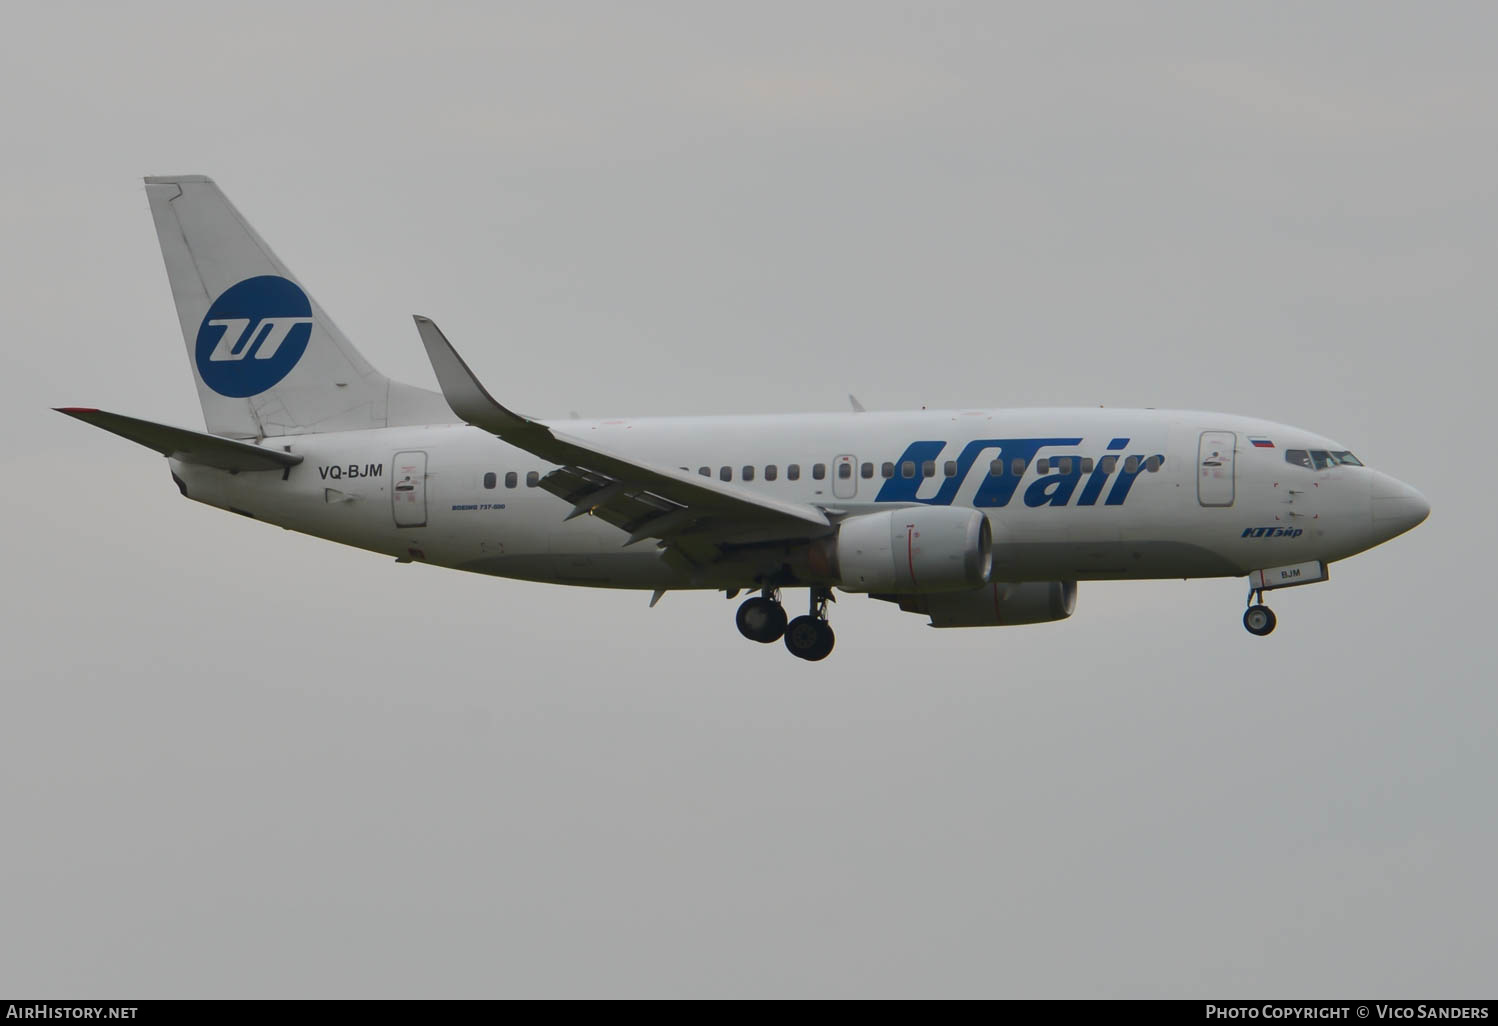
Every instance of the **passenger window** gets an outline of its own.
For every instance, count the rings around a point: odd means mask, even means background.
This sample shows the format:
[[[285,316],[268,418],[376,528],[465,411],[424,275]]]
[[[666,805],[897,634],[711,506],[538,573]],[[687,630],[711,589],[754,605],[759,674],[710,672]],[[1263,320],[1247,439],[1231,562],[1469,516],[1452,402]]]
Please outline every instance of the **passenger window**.
[[[991,461],[990,468],[990,476],[997,477],[1003,476],[1004,472],[1004,464],[1002,459],[996,458]]]
[[[1107,455],[1100,460],[1100,470],[1105,474],[1111,474],[1115,472],[1117,467],[1118,459],[1117,455]]]
[[[1145,469],[1151,473],[1155,473],[1160,470],[1163,462],[1162,457],[1158,455],[1152,455],[1145,462]]]
[[[874,475],[874,464],[870,462],[864,462],[861,467],[861,477],[865,479],[871,479]]]
[[[1011,471],[1013,476],[1022,478],[1026,469],[1026,461],[1020,457],[1014,457],[1011,462]]]
[[[535,471],[529,471],[526,476],[526,483],[527,487],[535,487],[539,484],[540,478],[539,472]]]
[[[484,473],[483,480],[483,487],[486,489],[494,489],[497,484],[497,475],[493,472]]]
[[[766,481],[773,481],[777,480],[778,474],[778,470],[776,465],[767,465],[765,469],[764,477]]]
[[[505,476],[505,488],[515,488],[518,483],[518,476],[516,472],[507,472]]]
[[[1059,473],[1064,476],[1070,476],[1072,472],[1072,457],[1062,457],[1057,461]]]
[[[742,480],[747,482],[755,480],[755,467],[752,465],[746,465],[742,467]]]
[[[895,469],[893,462],[883,462],[881,469],[881,474],[884,479],[890,479],[894,477]]]
[[[800,477],[800,469],[799,464],[794,464],[794,463],[787,466],[787,478],[791,481],[797,481]]]
[[[1290,464],[1308,469],[1311,469],[1312,466],[1309,454],[1306,450],[1288,449],[1285,453],[1286,462]]]
[[[944,468],[944,476],[948,478],[952,478],[957,476],[957,465],[956,461],[945,461]]]
[[[711,477],[711,467],[703,466],[698,468],[699,475],[707,477]]]
[[[1124,465],[1125,473],[1132,475],[1139,473],[1140,462],[1137,456],[1131,455],[1126,458]]]
[[[935,461],[928,460],[923,462],[922,467],[922,476],[926,478],[933,478],[935,475]]]
[[[1081,459],[1081,473],[1085,475],[1091,473],[1094,468],[1094,463],[1093,458],[1089,457]]]
[[[1037,472],[1041,474],[1046,474],[1050,472],[1050,466],[1048,458],[1040,458],[1036,463]]]
[[[851,479],[853,469],[852,464],[844,462],[837,465],[838,479],[845,480]]]
[[[812,475],[815,480],[823,480],[826,476],[826,465],[822,463],[815,463],[812,468]]]
[[[901,466],[901,473],[903,478],[910,479],[915,477],[916,467],[914,461],[904,461]]]
[[[725,482],[729,482],[732,481],[732,469],[728,466],[721,466],[719,475],[721,480]]]

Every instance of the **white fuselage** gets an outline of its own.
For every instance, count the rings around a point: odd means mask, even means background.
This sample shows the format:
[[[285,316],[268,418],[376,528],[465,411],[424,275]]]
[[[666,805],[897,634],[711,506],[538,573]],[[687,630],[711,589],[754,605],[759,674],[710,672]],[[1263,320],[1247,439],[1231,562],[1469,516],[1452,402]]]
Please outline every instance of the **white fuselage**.
[[[993,580],[1013,581],[1241,576],[1257,568],[1348,557],[1406,530],[1424,516],[1424,502],[1411,488],[1370,467],[1339,465],[1319,469],[1287,463],[1288,450],[1343,451],[1345,447],[1300,429],[1250,418],[1199,412],[1099,408],[904,412],[554,421],[555,432],[648,464],[699,472],[751,493],[822,508],[833,522],[870,511],[920,503],[971,507],[986,513],[993,531]],[[580,585],[646,589],[750,587],[796,545],[744,548],[700,569],[667,560],[653,539],[627,546],[628,534],[593,515],[564,519],[573,507],[535,484],[556,468],[472,426],[445,424],[282,437],[263,444],[304,458],[288,471],[230,472],[172,460],[188,497],[291,529],[397,557],[493,575]]]

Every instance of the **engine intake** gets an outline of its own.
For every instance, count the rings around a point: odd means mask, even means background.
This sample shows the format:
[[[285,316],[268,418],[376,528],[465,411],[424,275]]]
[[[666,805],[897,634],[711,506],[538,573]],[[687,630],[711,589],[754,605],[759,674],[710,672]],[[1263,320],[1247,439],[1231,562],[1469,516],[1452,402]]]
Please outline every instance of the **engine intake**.
[[[832,550],[835,558],[833,573],[843,590],[851,592],[886,592],[900,594],[918,594],[970,589],[987,582],[992,565],[992,532],[987,517],[975,510],[947,507],[924,506],[903,508],[855,516],[841,522]]]

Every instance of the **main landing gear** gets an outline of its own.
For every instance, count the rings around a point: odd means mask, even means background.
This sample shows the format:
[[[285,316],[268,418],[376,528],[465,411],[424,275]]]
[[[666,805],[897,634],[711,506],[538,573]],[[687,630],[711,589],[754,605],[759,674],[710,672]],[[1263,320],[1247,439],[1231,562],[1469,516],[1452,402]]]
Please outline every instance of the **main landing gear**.
[[[767,589],[761,596],[750,598],[741,604],[736,615],[736,623],[741,634],[750,640],[765,644],[773,643],[784,635],[787,627],[787,615],[783,607],[776,599],[771,589]]]
[[[1263,589],[1250,591],[1249,600],[1250,604],[1244,613],[1243,620],[1244,626],[1250,633],[1261,637],[1269,634],[1275,629],[1277,622],[1275,615],[1263,602]]]
[[[787,614],[778,600],[774,589],[765,588],[760,596],[752,597],[741,604],[736,615],[736,623],[741,634],[750,640],[766,644],[782,639],[792,655],[812,662],[827,658],[835,645],[835,636],[826,619],[826,607],[833,598],[829,588],[811,588],[809,615],[799,616],[787,622]]]

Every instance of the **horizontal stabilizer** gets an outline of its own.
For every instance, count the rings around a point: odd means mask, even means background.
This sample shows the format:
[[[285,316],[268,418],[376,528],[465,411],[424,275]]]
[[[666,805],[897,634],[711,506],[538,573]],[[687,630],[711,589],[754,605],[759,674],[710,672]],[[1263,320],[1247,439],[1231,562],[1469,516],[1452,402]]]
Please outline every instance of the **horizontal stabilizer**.
[[[281,470],[303,462],[302,456],[221,437],[89,408],[56,408],[60,412],[128,439],[167,456],[184,462],[234,471]]]

